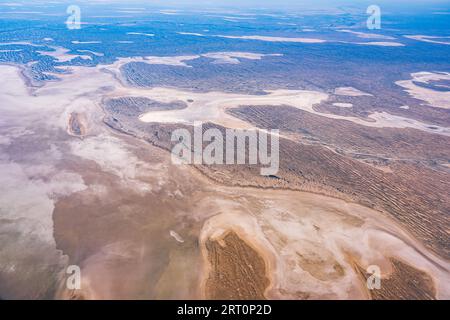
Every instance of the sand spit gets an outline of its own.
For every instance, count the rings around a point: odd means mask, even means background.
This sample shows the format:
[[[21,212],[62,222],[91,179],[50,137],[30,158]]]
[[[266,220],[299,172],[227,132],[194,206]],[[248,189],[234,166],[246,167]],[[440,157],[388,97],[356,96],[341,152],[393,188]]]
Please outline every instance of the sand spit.
[[[218,37],[232,39],[253,40],[254,40],[270,42],[282,42],[303,43],[323,43],[327,42],[326,40],[310,38],[302,38],[298,37],[296,38],[282,37],[260,36],[255,35],[249,36],[234,36],[220,35],[215,36]]]
[[[338,87],[340,88],[336,88],[334,92],[335,95],[344,96],[356,97],[361,96],[372,96],[371,94],[367,93],[364,92],[358,89],[351,87]]]
[[[13,49],[9,50],[0,50],[0,53],[5,53],[16,52],[20,52],[24,50],[21,49]]]
[[[101,41],[79,41],[75,40],[77,41],[71,41],[72,44],[101,44]]]
[[[353,44],[362,45],[374,46],[391,47],[404,47],[405,45],[401,43],[395,42],[359,42]]]
[[[156,35],[148,33],[132,32],[128,32],[127,35],[138,35],[150,37],[154,37]]]
[[[184,35],[196,36],[201,37],[205,36],[205,35],[200,33],[186,32],[177,32],[177,34]]]
[[[33,42],[27,41],[12,41],[10,42],[0,42],[0,46],[7,45],[21,45],[28,46],[39,47],[43,47],[46,45],[38,45],[31,43]]]
[[[450,41],[443,41],[438,39],[449,39],[450,37],[442,36],[436,36],[416,35],[410,35],[408,36],[403,36],[406,38],[410,39],[424,42],[437,44],[450,45]]]
[[[351,103],[333,103],[333,106],[335,106],[343,108],[352,108],[353,106],[353,104]]]
[[[177,242],[181,243],[184,243],[184,239],[176,232],[172,230],[169,232],[170,236],[172,236]]]
[[[450,91],[439,91],[417,85],[416,83],[429,84],[433,81],[439,81],[441,80],[450,81],[450,73],[446,72],[439,73],[435,72],[420,72],[411,74],[412,79],[408,80],[397,81],[396,84],[402,87],[413,97],[417,99],[426,102],[430,106],[438,108],[450,109]]]
[[[268,42],[294,43],[313,44],[328,43],[332,43],[336,41],[333,41],[315,38],[293,37],[284,37],[264,36],[254,35],[244,36],[222,35],[208,35],[197,33],[185,33],[181,32],[178,34],[202,37],[208,36],[213,37],[217,37],[229,39],[246,40],[252,40]],[[356,42],[337,41],[343,43],[359,45],[379,46],[386,47],[402,47],[406,45],[398,42],[388,41],[357,42]],[[341,32],[355,33],[359,38],[375,39],[384,39],[389,40],[396,39],[391,37],[374,34],[367,34],[359,32],[354,32],[347,30],[338,30]],[[315,30],[306,29],[302,31],[313,31]]]
[[[349,33],[355,35],[360,38],[369,39],[376,39],[391,40],[395,40],[395,38],[393,37],[380,34],[369,33],[353,31],[354,30],[343,29],[341,30],[336,30],[339,32]]]

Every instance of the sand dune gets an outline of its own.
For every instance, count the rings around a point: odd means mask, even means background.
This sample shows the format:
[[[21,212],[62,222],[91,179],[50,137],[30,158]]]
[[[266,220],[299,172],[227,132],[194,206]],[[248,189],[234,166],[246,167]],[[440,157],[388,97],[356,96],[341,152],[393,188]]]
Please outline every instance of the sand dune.
[[[329,298],[340,299],[361,299],[366,297],[367,291],[365,284],[358,281],[358,276],[348,258],[349,255],[365,268],[374,264],[379,265],[382,271],[383,277],[388,277],[392,270],[389,258],[395,257],[431,275],[436,282],[449,281],[448,263],[426,252],[422,245],[413,239],[394,222],[382,215],[368,208],[334,199],[311,194],[271,191],[225,190],[231,193],[244,195],[250,203],[245,205],[237,199],[237,203],[233,204],[221,201],[223,214],[215,216],[207,221],[202,230],[201,238],[203,244],[209,239],[216,239],[229,230],[234,230],[256,248],[266,262],[271,283],[267,290],[268,298],[296,298],[302,293],[304,298],[317,299]],[[438,286],[439,298],[448,297],[450,293],[445,286]],[[203,245],[204,257],[209,254]]]
[[[1,230],[6,234],[0,259],[9,263],[0,269],[0,276],[8,275],[6,288],[23,288],[8,291],[8,297],[29,297],[43,291],[47,297],[72,297],[63,287],[65,267],[71,262],[81,266],[83,288],[79,297],[104,299],[131,298],[199,298],[205,295],[205,284],[210,277],[209,252],[204,244],[210,239],[218,239],[230,230],[234,230],[243,243],[232,247],[245,251],[246,259],[258,258],[254,265],[260,269],[262,260],[268,284],[263,293],[268,298],[368,298],[367,290],[348,257],[364,268],[372,264],[378,264],[386,277],[393,273],[389,258],[396,258],[433,277],[438,298],[450,298],[448,263],[430,252],[394,222],[375,210],[332,198],[309,193],[220,186],[210,181],[193,168],[173,165],[170,160],[170,154],[136,139],[116,134],[102,124],[101,101],[106,98],[126,96],[139,96],[165,102],[180,100],[189,104],[187,109],[149,113],[142,116],[144,121],[175,122],[202,120],[239,128],[248,128],[249,124],[225,113],[225,109],[243,105],[288,105],[318,114],[312,106],[327,98],[327,94],[310,91],[278,90],[259,96],[219,93],[196,93],[163,88],[148,89],[125,87],[114,74],[118,65],[93,68],[72,67],[72,73],[61,75],[61,81],[46,83],[42,88],[28,89],[16,67],[1,66],[0,70],[6,81],[0,90],[1,106],[1,135],[6,143],[1,144],[0,168],[2,185],[0,218],[12,221]],[[373,123],[351,118],[326,115],[337,120],[350,120],[372,126],[422,127],[420,122],[411,122],[385,114],[375,114]],[[67,127],[74,112],[83,113],[84,139],[67,134]],[[26,281],[33,283],[33,290],[22,284],[23,274],[27,274]],[[23,265],[23,259],[32,259],[32,267]],[[18,243],[14,234],[25,235]],[[40,270],[35,265],[51,266]],[[12,145],[22,147],[5,150]]]
[[[218,92],[202,93],[187,92],[174,89],[155,88],[147,90],[138,89],[128,90],[128,94],[146,97],[150,99],[167,103],[176,100],[188,102],[188,108],[180,110],[160,111],[149,112],[140,117],[140,121],[151,123],[175,123],[192,124],[196,122],[212,122],[227,127],[242,129],[253,128],[250,124],[229,115],[226,110],[230,108],[236,108],[242,105],[254,105],[258,106],[271,105],[276,106],[285,105],[294,107],[311,113],[338,120],[346,120],[369,127],[386,128],[413,128],[428,132],[446,135],[450,135],[450,128],[436,126],[432,128],[426,123],[383,112],[376,112],[368,116],[372,121],[366,121],[360,118],[319,112],[314,109],[314,105],[329,98],[326,94],[318,92],[297,90],[280,90],[268,91],[266,95],[250,95],[223,93]],[[346,95],[362,95],[357,91],[344,90]],[[189,100],[194,100],[190,104]]]

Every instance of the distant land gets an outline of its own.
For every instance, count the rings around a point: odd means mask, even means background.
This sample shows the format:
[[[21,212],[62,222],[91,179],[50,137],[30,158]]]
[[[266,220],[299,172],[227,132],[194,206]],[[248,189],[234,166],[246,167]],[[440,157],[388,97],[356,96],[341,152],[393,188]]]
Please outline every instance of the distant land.
[[[288,1],[278,8],[255,6],[250,0],[237,9],[214,2],[208,7],[191,6],[185,1],[174,3],[83,2],[68,11],[68,2],[0,2],[0,244],[0,295],[1,299],[159,300],[163,299],[264,300],[329,300],[368,299],[381,300],[450,299],[450,17],[448,2],[381,4],[381,29],[368,29],[367,4],[339,4],[326,1],[300,8]],[[261,175],[262,164],[251,164],[251,138],[231,147],[233,152],[246,152],[230,164],[201,162],[174,164],[174,147],[185,142],[194,159],[212,142],[220,146],[213,152],[225,158],[228,151],[225,141],[183,141],[173,133],[182,131],[190,135],[262,132],[270,136],[265,147],[277,153],[277,173]],[[81,22],[74,28],[67,19],[79,9]],[[374,289],[370,284],[375,274],[381,285]],[[262,144],[257,143],[259,159]]]

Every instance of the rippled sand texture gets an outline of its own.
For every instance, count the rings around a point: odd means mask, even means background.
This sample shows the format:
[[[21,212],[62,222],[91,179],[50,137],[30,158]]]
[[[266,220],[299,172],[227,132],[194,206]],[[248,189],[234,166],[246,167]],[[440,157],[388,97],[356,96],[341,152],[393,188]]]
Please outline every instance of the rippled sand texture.
[[[369,292],[365,284],[359,277],[359,272],[354,266],[355,262],[365,271],[371,264],[380,266],[383,278],[399,282],[412,281],[411,273],[398,273],[391,262],[392,257],[398,259],[418,270],[422,270],[432,279],[430,293],[436,290],[441,298],[449,295],[448,288],[436,278],[448,279],[448,263],[427,253],[423,246],[412,238],[393,222],[373,210],[339,200],[306,193],[248,191],[254,197],[245,209],[236,205],[232,208],[226,208],[226,213],[214,217],[207,221],[202,231],[203,248],[206,256],[217,255],[216,250],[209,245],[209,241],[222,238],[230,230],[234,230],[244,239],[251,242],[266,262],[267,275],[271,280],[271,285],[266,287],[266,296],[270,298],[280,298],[295,299],[301,298],[318,299],[363,299],[369,297]],[[246,256],[245,252],[241,253],[237,246],[232,247],[236,256]],[[419,289],[427,292],[425,287],[420,287],[403,298],[413,297]],[[214,261],[210,261],[213,270],[221,267],[226,269],[228,265],[214,265]],[[396,289],[391,287],[388,291],[395,297]],[[420,281],[420,275],[413,281]],[[209,281],[215,281],[214,275]],[[246,210],[251,211],[243,214]]]
[[[0,72],[7,80],[0,90],[1,111],[0,126],[0,234],[2,246],[0,250],[0,297],[7,298],[138,299],[223,298],[341,298],[370,298],[361,271],[374,264],[379,265],[388,283],[396,282],[384,296],[395,295],[397,288],[405,288],[399,268],[409,268],[408,274],[417,276],[427,286],[418,288],[431,297],[450,299],[448,261],[437,256],[385,214],[350,202],[316,194],[294,191],[222,186],[212,181],[192,167],[172,165],[169,153],[136,138],[119,133],[104,125],[102,103],[103,99],[125,95],[150,97],[169,102],[175,97],[190,99],[192,95],[164,89],[149,90],[124,87],[110,72],[101,72],[104,67],[92,68],[74,67],[71,74],[61,76],[61,81],[48,83],[37,89],[27,88],[16,67],[0,66]],[[67,265],[79,265],[82,272],[82,288],[78,291],[67,290],[65,285]],[[320,93],[295,92],[295,101],[302,101],[304,108],[310,108],[307,97],[320,98]],[[249,126],[247,122],[231,117],[223,125]],[[247,97],[243,96],[241,101],[229,99],[230,107],[246,102]],[[207,100],[208,94],[193,98]],[[401,261],[401,267],[391,261]],[[286,101],[281,94],[280,102]]]
[[[244,241],[233,231],[229,231],[217,239],[209,239],[205,245],[209,261],[211,268],[205,286],[206,299],[232,300],[265,299],[265,290],[269,283],[264,260],[259,255],[257,251]]]

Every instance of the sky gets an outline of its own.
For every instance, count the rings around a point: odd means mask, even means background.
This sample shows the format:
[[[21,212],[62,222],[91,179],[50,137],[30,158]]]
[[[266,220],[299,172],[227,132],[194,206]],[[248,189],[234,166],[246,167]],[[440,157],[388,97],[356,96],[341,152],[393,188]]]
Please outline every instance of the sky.
[[[170,5],[193,6],[232,6],[275,7],[279,6],[288,7],[304,7],[327,6],[356,5],[363,5],[367,6],[372,4],[379,5],[387,5],[395,3],[396,5],[423,4],[448,4],[449,0],[77,0],[54,0],[50,1],[40,0],[0,0],[0,3],[59,3],[57,2],[75,4],[84,2],[93,3],[102,3],[106,4],[111,3],[136,4],[136,3],[152,5],[152,4],[161,6]]]
[[[385,12],[406,13],[413,11],[416,12],[424,12],[428,9],[433,10],[450,12],[450,0],[0,0],[0,10],[2,5],[6,7],[15,4],[19,4],[24,8],[27,4],[40,5],[61,3],[66,4],[84,5],[89,4],[102,4],[106,5],[115,4],[119,4],[129,8],[135,6],[156,7],[178,9],[190,9],[197,10],[215,8],[238,9],[263,9],[283,11],[294,10],[294,14],[303,11],[322,11],[335,12],[341,9],[345,11],[349,8],[356,8],[364,11],[370,5],[379,5]]]

